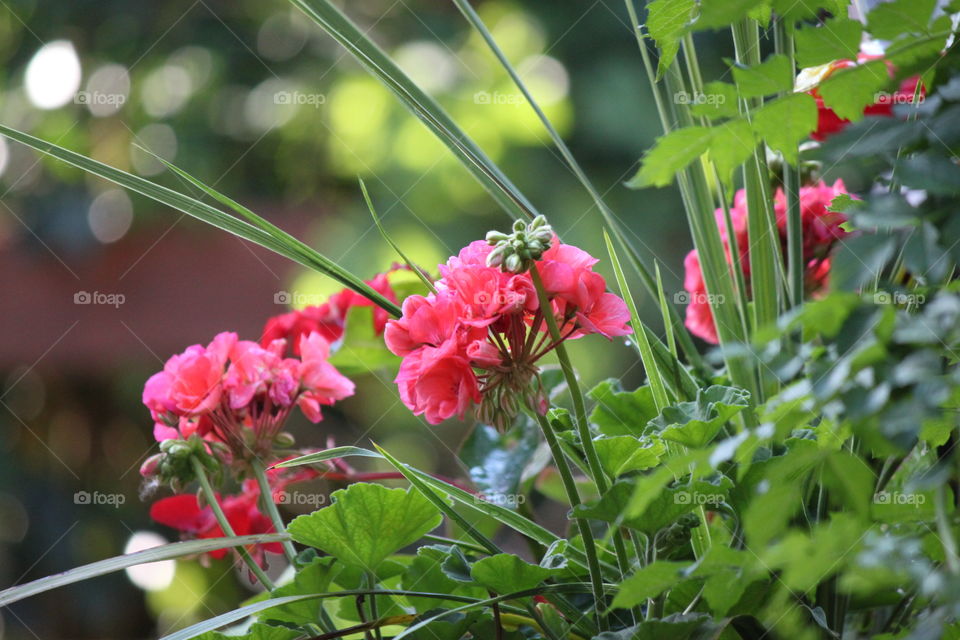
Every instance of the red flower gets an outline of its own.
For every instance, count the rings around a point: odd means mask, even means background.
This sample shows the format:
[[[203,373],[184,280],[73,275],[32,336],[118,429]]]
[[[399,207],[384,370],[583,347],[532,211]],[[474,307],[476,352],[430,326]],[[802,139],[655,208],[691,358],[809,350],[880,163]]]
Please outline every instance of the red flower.
[[[807,293],[816,295],[827,287],[830,266],[829,253],[834,243],[848,234],[840,227],[846,218],[843,214],[828,211],[828,206],[837,195],[847,193],[842,181],[838,180],[831,186],[821,181],[814,185],[801,187],[799,195],[803,244],[803,257],[806,264],[805,280]],[[719,341],[697,252],[693,249],[684,260],[685,273],[684,288],[688,296],[685,323],[690,332],[713,345]],[[749,252],[749,239],[747,231],[747,209],[745,192],[742,188],[737,192],[730,212],[741,264],[748,290],[750,279]],[[786,256],[786,197],[779,188],[774,197],[774,209],[783,252]],[[729,238],[724,221],[723,209],[717,209],[716,217],[726,251],[728,263],[732,263]]]
[[[913,103],[920,77],[912,76],[902,81],[898,90],[891,94],[879,94],[878,101],[864,108],[864,115],[890,117],[894,116],[893,109],[894,104],[909,104]],[[838,70],[854,67],[861,63],[883,58],[875,55],[860,54],[857,61],[845,59],[837,60],[822,66],[802,70],[797,80],[798,90],[805,90],[808,86],[822,82]],[[839,117],[830,107],[826,106],[817,89],[813,88],[807,92],[816,99],[818,114],[817,129],[810,135],[814,140],[821,141],[843,130],[851,121]],[[921,86],[918,100],[922,101],[925,94],[925,89]],[[888,71],[892,76],[894,68],[887,62]]]

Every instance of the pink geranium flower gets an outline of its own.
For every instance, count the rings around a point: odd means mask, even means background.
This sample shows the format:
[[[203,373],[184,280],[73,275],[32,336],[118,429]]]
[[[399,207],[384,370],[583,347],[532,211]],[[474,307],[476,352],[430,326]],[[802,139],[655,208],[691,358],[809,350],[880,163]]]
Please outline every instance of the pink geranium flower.
[[[608,338],[629,334],[629,313],[622,299],[607,292],[605,278],[592,270],[597,260],[579,248],[562,244],[555,238],[534,266],[542,277],[551,309],[541,309],[530,273],[511,273],[486,264],[493,249],[487,241],[474,241],[439,267],[442,278],[436,283],[437,293],[426,296],[413,296],[404,301],[402,317],[387,323],[384,340],[392,352],[404,359],[396,379],[404,405],[434,424],[454,416],[462,417],[470,406],[481,403],[481,419],[504,426],[523,402],[539,411],[546,405],[539,387],[537,361],[557,346],[548,335],[545,312],[554,316],[565,340],[596,333]]]

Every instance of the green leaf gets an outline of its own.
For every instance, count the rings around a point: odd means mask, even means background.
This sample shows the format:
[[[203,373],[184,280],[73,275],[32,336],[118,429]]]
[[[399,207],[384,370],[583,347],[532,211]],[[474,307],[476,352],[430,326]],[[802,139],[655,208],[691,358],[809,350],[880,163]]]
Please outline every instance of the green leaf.
[[[487,499],[504,506],[515,506],[518,502],[517,496],[521,479],[539,444],[539,430],[525,414],[520,414],[513,429],[501,435],[496,428],[478,423],[460,449],[460,459],[467,466],[471,480]]]
[[[794,81],[794,72],[789,58],[781,53],[769,57],[760,64],[752,67],[733,66],[732,70],[735,83],[741,96],[746,98],[770,95],[792,90]]]
[[[736,87],[729,83],[716,81],[705,84],[702,93],[695,96],[690,109],[693,115],[699,117],[706,117],[712,120],[720,118],[736,117],[739,113],[738,106],[738,97]]]
[[[658,415],[651,388],[648,385],[629,392],[622,391],[619,380],[609,379],[600,383],[586,394],[596,403],[589,419],[604,435],[641,435],[647,423]]]
[[[658,81],[675,58],[679,49],[679,41],[685,32],[693,10],[696,6],[695,0],[655,0],[648,4],[647,30],[660,49],[660,53],[657,71]]]
[[[732,189],[733,172],[751,156],[756,146],[753,130],[748,121],[744,119],[734,119],[714,128],[714,136],[710,143],[709,156],[715,165],[720,178],[728,188]]]
[[[288,540],[287,534],[262,534],[248,536],[216,538],[173,543],[129,554],[114,557],[92,563],[0,591],[0,607],[4,607],[20,600],[57,588],[138,565],[203,553],[216,550],[249,545]]]
[[[441,516],[434,506],[415,490],[389,489],[380,485],[367,483],[357,483],[344,490],[339,490],[331,494],[332,504],[311,514],[298,517],[289,524],[288,530],[295,541],[324,550],[346,564],[372,570],[390,555],[419,539],[440,524]]]
[[[836,291],[851,291],[859,289],[863,285],[876,279],[896,250],[896,243],[893,237],[885,233],[859,235],[844,240],[839,248],[835,251],[831,267],[830,288]]]
[[[630,435],[620,435],[622,436],[602,437],[594,440],[594,445],[604,469],[613,479],[627,473],[649,469],[655,467],[666,452],[666,447],[661,440],[642,440]]]
[[[556,575],[559,571],[528,563],[515,555],[503,553],[481,559],[471,566],[471,576],[473,580],[495,593],[501,594],[530,589],[538,585],[548,578]]]
[[[704,447],[711,442],[723,427],[726,422],[749,405],[750,394],[745,390],[729,387],[715,385],[699,391],[696,400],[681,403],[667,408],[657,417],[650,422],[650,428],[662,438],[693,448]]]
[[[797,20],[811,18],[817,18],[820,10],[824,9],[836,16],[845,14],[848,0],[772,0],[772,8],[779,16],[790,19]]]
[[[675,130],[658,138],[655,145],[645,156],[641,167],[635,176],[627,183],[628,187],[636,189],[652,186],[662,187],[671,184],[675,174],[707,152],[714,135],[712,128],[695,126]]]
[[[241,636],[225,634],[217,631],[210,631],[196,637],[200,640],[229,640],[233,638],[239,640],[294,640],[301,637],[302,634],[299,630],[286,627],[277,626],[273,626],[261,623],[254,623],[247,632]]]
[[[844,17],[837,17],[826,21],[823,25],[817,26],[808,25],[796,32],[796,52],[797,64],[801,67],[812,67],[828,63],[835,60],[844,59],[856,60],[859,52],[863,27],[859,21],[848,19]]]
[[[689,640],[693,638],[718,638],[722,640],[730,640],[727,635],[716,635],[719,631],[708,627],[708,632],[704,633],[702,629],[710,624],[710,615],[703,613],[674,613],[663,618],[646,620],[636,625],[615,632],[611,631],[605,632],[595,636],[592,640]]]
[[[768,103],[754,113],[753,124],[755,133],[766,142],[769,147],[782,153],[789,164],[796,165],[799,159],[798,144],[817,128],[818,112],[815,99],[806,93],[793,93]]]
[[[892,40],[905,33],[926,33],[934,10],[938,0],[894,0],[890,2],[879,3],[867,16],[867,28],[871,35],[877,39]]]
[[[861,119],[865,108],[877,101],[877,95],[890,81],[887,69],[883,61],[872,61],[835,72],[819,85],[818,91],[826,106],[830,107],[839,117],[854,121]]]
[[[431,97],[416,85],[385,52],[371,40],[366,31],[361,29],[329,0],[290,0],[291,4],[297,7],[339,43],[369,72],[378,79],[432,132],[444,143],[464,166],[491,194],[498,203],[515,218],[536,215],[533,206],[482,150]]]
[[[927,151],[927,152],[898,160],[895,169],[895,177],[904,185],[918,189],[923,189],[932,194],[950,196],[960,193],[960,166],[946,156]]]
[[[382,336],[376,334],[374,324],[374,308],[369,306],[354,306],[347,312],[343,342],[330,357],[328,361],[343,373],[348,375],[393,368],[397,366],[400,359],[388,350]]]
[[[689,563],[665,561],[656,561],[639,570],[620,584],[620,588],[612,603],[610,608],[629,608],[642,604],[647,600],[658,596],[684,579],[683,571],[689,567]]]
[[[331,581],[340,569],[340,565],[335,564],[335,558],[327,557],[317,558],[308,565],[297,571],[292,582],[280,586],[271,593],[271,597],[282,597],[302,594],[329,592]],[[319,618],[323,604],[323,600],[314,599],[310,600],[302,600],[279,606],[269,614],[268,619],[295,624],[315,624]]]
[[[747,16],[749,12],[763,4],[765,0],[701,0],[700,7],[700,14],[694,26],[696,30],[719,29],[727,27]]]

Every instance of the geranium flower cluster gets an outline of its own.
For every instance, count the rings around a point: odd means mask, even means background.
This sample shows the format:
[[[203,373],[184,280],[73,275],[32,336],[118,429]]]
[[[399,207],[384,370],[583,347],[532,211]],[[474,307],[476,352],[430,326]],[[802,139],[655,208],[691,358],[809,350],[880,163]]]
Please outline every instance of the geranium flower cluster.
[[[817,129],[810,135],[814,140],[821,141],[843,130],[851,121],[837,115],[830,107],[826,106],[815,86],[839,70],[855,67],[859,64],[881,59],[883,56],[860,53],[856,61],[847,59],[836,60],[826,64],[801,70],[796,80],[796,90],[810,93],[816,99],[818,111]],[[893,106],[900,104],[912,104],[915,99],[922,101],[925,89],[921,85],[917,94],[920,76],[912,76],[903,80],[897,90],[888,94],[878,94],[876,102],[865,107],[863,115],[890,117],[894,115]],[[887,62],[887,69],[892,77],[894,71],[894,67]]]
[[[154,436],[161,444],[161,453],[149,458],[140,471],[149,482],[168,481],[178,490],[193,477],[192,457],[217,474],[226,467],[243,471],[250,460],[276,461],[275,447],[294,443],[280,431],[296,405],[311,422],[322,421],[322,407],[354,394],[354,384],[329,363],[330,343],[319,331],[299,335],[297,357],[286,357],[287,341],[281,338],[265,344],[238,339],[237,334],[227,332],[218,335],[207,345],[194,345],[167,360],[163,370],[149,378],[142,397],[154,420]],[[179,494],[156,501],[150,512],[154,520],[180,530],[187,537],[206,538],[224,535],[209,505],[201,505],[196,494]],[[240,493],[217,499],[235,535],[273,532],[272,521],[259,510],[260,491],[256,479],[248,478],[242,482]],[[310,474],[283,474],[271,471],[267,477],[272,492],[281,492],[288,484],[306,479]],[[281,552],[280,544],[253,545],[251,555],[263,565],[264,552]],[[209,553],[212,558],[224,557],[226,549]]]
[[[396,381],[402,402],[417,415],[423,415],[432,425],[454,416],[462,418],[469,407],[480,404],[479,420],[504,428],[510,424],[522,404],[545,413],[547,400],[539,382],[537,362],[558,345],[549,335],[544,313],[555,317],[563,341],[594,333],[610,338],[628,334],[629,313],[623,300],[606,290],[605,279],[592,269],[598,260],[575,246],[562,244],[542,222],[518,254],[524,258],[511,258],[485,241],[474,241],[439,267],[442,277],[436,284],[436,292],[425,296],[410,296],[403,302],[401,319],[388,321],[384,335],[388,348],[403,359]],[[530,261],[541,278],[551,308],[542,310],[530,273],[505,271],[503,267],[520,268],[524,260]]]
[[[299,358],[284,356],[286,340],[273,340],[265,347],[255,342],[238,339],[236,333],[226,332],[217,335],[207,346],[194,345],[169,359],[162,370],[148,379],[143,392],[143,400],[155,422],[154,435],[157,440],[186,439],[195,434],[225,444],[233,455],[244,459],[250,456],[269,457],[273,442],[294,406],[299,406],[306,417],[314,423],[322,420],[321,407],[354,394],[354,384],[329,363],[330,343],[317,332],[299,337]]]
[[[799,193],[806,294],[815,295],[827,286],[830,268],[830,252],[835,242],[848,235],[841,227],[846,218],[843,214],[829,211],[828,208],[835,196],[848,193],[842,181],[838,179],[832,186],[820,181],[813,185],[801,187]],[[688,295],[685,324],[693,334],[714,345],[719,341],[697,252],[693,250],[684,258],[685,274],[684,287]],[[749,292],[750,274],[749,250],[750,244],[747,229],[747,207],[745,190],[741,189],[736,192],[730,215],[741,265]],[[786,199],[782,189],[778,189],[774,198],[775,213],[783,254],[786,255],[786,218],[787,208]],[[727,231],[723,209],[716,209],[715,216],[726,251],[728,263],[733,264],[730,238]]]

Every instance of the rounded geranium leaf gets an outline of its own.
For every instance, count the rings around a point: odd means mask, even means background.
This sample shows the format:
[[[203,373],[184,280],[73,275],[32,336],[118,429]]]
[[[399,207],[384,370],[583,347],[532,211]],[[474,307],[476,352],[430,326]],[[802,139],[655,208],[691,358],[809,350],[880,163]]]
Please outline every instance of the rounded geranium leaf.
[[[311,514],[298,517],[289,524],[288,530],[294,540],[327,552],[346,564],[372,571],[391,554],[414,542],[440,524],[441,517],[436,507],[420,494],[412,490],[392,489],[369,483],[357,483],[331,494],[332,504]]]

